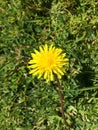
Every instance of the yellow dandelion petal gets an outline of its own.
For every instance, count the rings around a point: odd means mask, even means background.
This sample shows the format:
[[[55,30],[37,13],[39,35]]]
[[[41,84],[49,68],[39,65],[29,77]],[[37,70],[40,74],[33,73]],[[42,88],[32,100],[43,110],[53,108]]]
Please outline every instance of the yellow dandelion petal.
[[[40,72],[38,76],[38,79],[42,77],[41,76],[43,75],[43,72]]]
[[[48,77],[48,71],[46,71],[44,75],[44,79],[47,79]]]
[[[57,68],[57,71],[62,75],[64,75],[63,71],[59,68]]]
[[[63,51],[60,49],[56,49],[56,52],[54,52],[58,54],[58,55]]]
[[[61,70],[58,68],[56,68],[53,72],[58,75],[59,75],[60,78],[62,74],[63,76],[64,74],[63,70]]]
[[[48,50],[48,46],[49,45],[45,44],[44,49],[45,52],[49,51]]]
[[[63,59],[66,55],[66,53],[63,53],[61,56]]]
[[[41,78],[42,74],[43,76],[43,72],[44,71],[40,70],[38,75],[38,79]]]
[[[43,52],[43,48],[40,46],[39,48],[40,52]]]
[[[36,57],[36,54],[32,53],[31,52],[32,59],[35,55]]]
[[[49,48],[49,50],[50,52],[53,48],[53,44],[51,44]]]
[[[46,82],[48,82],[50,78],[49,77],[50,73],[49,75],[49,71],[45,71],[44,76],[44,80],[45,78]]]
[[[65,58],[67,59],[64,59],[65,62],[69,62],[69,59]]]
[[[35,49],[34,50],[35,54],[40,54],[40,52]]]
[[[28,66],[28,68],[31,68],[34,69],[39,67],[35,64]]]
[[[34,63],[33,62],[33,60],[31,60],[27,63],[30,64]]]
[[[30,72],[28,73],[35,75],[33,76],[37,75],[39,79],[42,76],[44,76],[44,78],[47,82],[49,81],[53,81],[54,79],[54,74],[52,73],[55,73],[59,79],[60,78],[61,78],[63,74],[64,76],[64,66],[69,63],[67,62],[69,61],[68,58],[65,58],[66,54],[67,53],[62,53],[62,49],[58,48],[55,48],[52,43],[49,47],[46,43],[44,46],[40,46],[39,49],[39,51],[35,49],[34,48],[34,53],[31,53],[31,55],[32,59],[27,63],[30,64],[28,67],[30,70]]]
[[[35,59],[33,60],[31,60],[27,63],[30,64],[34,64],[35,63]]]
[[[54,77],[52,70],[50,73],[50,80],[53,81]]]
[[[33,72],[34,77],[35,75],[39,75],[40,73],[40,72],[37,68],[36,71]]]
[[[33,74],[39,70],[37,68],[35,69],[30,70],[29,74]]]
[[[61,75],[58,71],[54,70],[54,72],[57,76],[60,80],[61,79]]]

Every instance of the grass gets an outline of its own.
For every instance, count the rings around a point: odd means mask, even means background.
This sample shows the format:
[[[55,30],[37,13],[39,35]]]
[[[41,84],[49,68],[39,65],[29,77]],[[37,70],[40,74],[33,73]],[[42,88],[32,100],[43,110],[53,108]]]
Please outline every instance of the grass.
[[[98,4],[97,0],[72,0],[61,0],[57,1],[53,0],[35,0],[14,0],[1,0],[0,5],[0,31],[1,29],[0,38],[0,103],[0,129],[3,130],[98,130],[98,54],[97,56],[98,50]],[[47,83],[42,79],[38,79],[29,75],[27,67],[31,52],[36,48],[36,49],[41,45],[46,44],[54,43],[55,46],[62,48],[64,52],[66,52],[70,62],[65,74],[60,81],[62,88],[63,95],[64,99],[64,108],[67,121],[73,128],[70,128],[64,124],[61,114],[60,107],[59,96],[56,81]]]

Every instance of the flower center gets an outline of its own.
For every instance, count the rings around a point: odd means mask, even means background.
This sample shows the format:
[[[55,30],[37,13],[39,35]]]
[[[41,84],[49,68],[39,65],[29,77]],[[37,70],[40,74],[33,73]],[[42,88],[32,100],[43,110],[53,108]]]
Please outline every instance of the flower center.
[[[42,69],[45,70],[53,69],[53,68],[55,61],[54,55],[50,53],[45,53],[47,54],[44,54],[42,58],[40,60],[40,64]]]

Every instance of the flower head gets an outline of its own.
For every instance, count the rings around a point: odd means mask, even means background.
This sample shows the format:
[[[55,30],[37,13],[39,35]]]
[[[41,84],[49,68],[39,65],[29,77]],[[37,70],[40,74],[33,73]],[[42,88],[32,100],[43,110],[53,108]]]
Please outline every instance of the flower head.
[[[53,45],[49,46],[46,44],[43,46],[41,46],[39,47],[39,51],[35,50],[33,51],[36,53],[31,53],[32,58],[29,62],[29,64],[28,68],[30,68],[30,72],[28,73],[35,75],[33,76],[37,75],[39,79],[42,75],[43,75],[47,82],[49,81],[53,81],[54,79],[54,74],[56,74],[58,78],[61,78],[62,75],[64,75],[64,65],[68,64],[68,58],[65,58],[66,54],[67,53],[62,53],[62,49],[58,48],[55,48]]]

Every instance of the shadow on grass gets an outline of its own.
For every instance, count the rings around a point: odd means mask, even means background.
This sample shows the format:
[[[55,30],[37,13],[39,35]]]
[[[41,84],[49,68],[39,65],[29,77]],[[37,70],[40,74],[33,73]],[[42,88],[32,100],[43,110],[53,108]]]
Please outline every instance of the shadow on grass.
[[[93,70],[88,66],[90,65],[83,64],[83,68],[82,68],[80,73],[76,76],[77,81],[78,79],[78,83],[80,87],[81,88],[89,87],[93,86],[93,81],[95,77],[95,73],[94,70]]]

